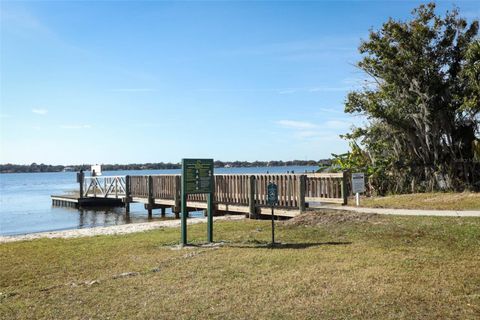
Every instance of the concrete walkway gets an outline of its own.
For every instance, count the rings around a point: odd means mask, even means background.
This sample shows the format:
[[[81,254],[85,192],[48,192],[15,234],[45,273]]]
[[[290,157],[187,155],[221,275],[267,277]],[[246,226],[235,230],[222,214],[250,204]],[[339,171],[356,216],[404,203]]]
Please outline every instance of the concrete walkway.
[[[378,208],[356,207],[348,206],[323,205],[312,207],[316,209],[324,208],[329,209],[342,210],[353,211],[363,213],[370,213],[390,215],[398,215],[421,216],[431,216],[454,217],[480,217],[480,211],[466,211],[444,210],[430,210],[408,209],[400,209]]]

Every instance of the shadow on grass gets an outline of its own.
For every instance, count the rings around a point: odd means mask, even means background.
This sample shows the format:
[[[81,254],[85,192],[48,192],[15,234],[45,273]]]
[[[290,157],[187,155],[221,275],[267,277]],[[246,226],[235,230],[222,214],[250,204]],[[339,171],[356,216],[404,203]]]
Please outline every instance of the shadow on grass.
[[[229,244],[228,247],[235,248],[245,248],[250,249],[254,248],[265,249],[304,249],[312,247],[324,246],[347,245],[353,244],[350,242],[337,242],[331,241],[333,242],[327,242],[305,243],[277,243],[273,244],[273,246],[271,242],[255,242],[248,244]]]

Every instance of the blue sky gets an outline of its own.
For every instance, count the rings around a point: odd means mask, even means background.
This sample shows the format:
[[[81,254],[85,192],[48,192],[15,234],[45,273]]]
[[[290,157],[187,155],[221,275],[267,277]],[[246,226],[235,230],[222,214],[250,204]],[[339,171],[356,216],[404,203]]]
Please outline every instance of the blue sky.
[[[231,2],[21,2],[1,1],[0,58],[0,163],[25,163],[74,164],[87,163],[178,162],[184,157],[210,157],[220,160],[270,160],[321,159],[347,150],[347,143],[338,137],[352,126],[361,124],[363,119],[343,114],[343,105],[347,92],[358,87],[365,76],[352,65],[361,58],[356,51],[361,39],[366,39],[369,28],[377,28],[390,17],[407,20],[411,11],[420,1],[389,1]],[[438,2],[438,11],[443,12],[456,4],[464,16],[471,20],[480,16],[480,7],[476,1]]]

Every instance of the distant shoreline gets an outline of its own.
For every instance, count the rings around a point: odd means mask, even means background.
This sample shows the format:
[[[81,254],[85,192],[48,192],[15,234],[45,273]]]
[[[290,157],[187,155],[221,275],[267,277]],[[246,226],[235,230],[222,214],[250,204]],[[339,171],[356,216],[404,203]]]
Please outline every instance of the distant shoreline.
[[[318,161],[312,160],[273,161],[256,161],[252,162],[242,161],[225,162],[221,161],[215,161],[215,168],[243,168],[266,167],[278,167],[301,166],[331,166],[331,159],[323,159]],[[90,170],[90,164],[77,165],[55,165],[39,164],[33,163],[29,165],[23,165],[11,164],[0,164],[0,173],[30,173],[63,172],[77,172],[81,170],[88,171]],[[159,163],[127,164],[102,164],[102,171],[135,170],[168,170],[181,169],[181,163],[165,163],[161,162]]]

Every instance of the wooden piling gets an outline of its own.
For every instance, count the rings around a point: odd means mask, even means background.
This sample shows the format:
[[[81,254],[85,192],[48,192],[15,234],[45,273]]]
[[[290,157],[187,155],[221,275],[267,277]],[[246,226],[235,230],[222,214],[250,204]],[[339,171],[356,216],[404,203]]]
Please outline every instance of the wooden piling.
[[[81,171],[77,173],[77,181],[79,184],[79,196],[81,199],[84,195],[84,173],[82,169]]]
[[[179,219],[180,218],[181,206],[181,177],[177,175],[175,176],[174,185],[175,190],[174,193],[174,206],[172,210],[174,212],[175,216],[175,218]]]
[[[127,216],[129,215],[130,211],[131,193],[131,180],[129,175],[128,174],[125,178],[125,192],[126,194],[124,199],[125,207],[125,212]]]
[[[298,196],[298,205],[299,211],[300,213],[304,212],[306,207],[305,202],[306,179],[307,177],[304,175],[300,175],[298,181],[298,190],[297,188]]]
[[[147,187],[148,191],[148,205],[147,203],[148,218],[152,218],[152,212],[154,204],[153,181],[152,175],[151,177],[149,174],[147,182],[148,183]]]
[[[255,200],[255,176],[251,175],[250,177],[249,175],[248,192],[248,196],[249,210],[248,217],[251,219],[256,219],[258,218],[256,213]]]

